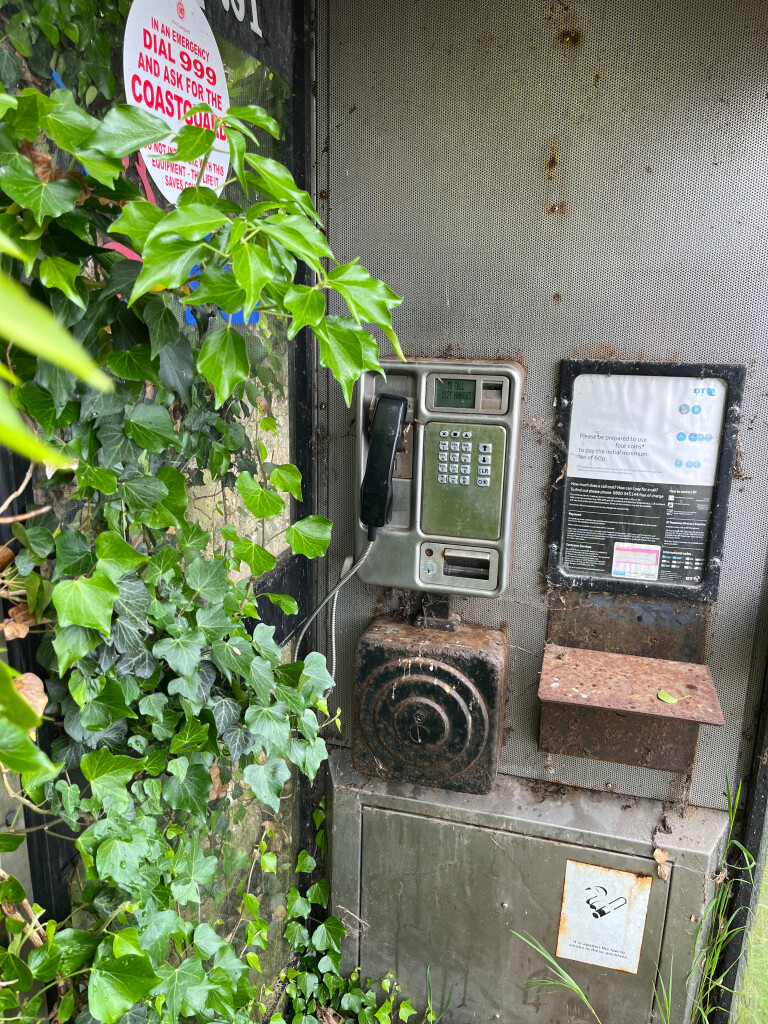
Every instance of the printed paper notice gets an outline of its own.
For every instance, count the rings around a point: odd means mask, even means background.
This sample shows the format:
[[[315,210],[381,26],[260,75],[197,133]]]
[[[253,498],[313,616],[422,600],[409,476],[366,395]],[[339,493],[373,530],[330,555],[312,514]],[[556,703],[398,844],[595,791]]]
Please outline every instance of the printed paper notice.
[[[629,973],[637,974],[644,935],[652,877],[568,860],[567,864],[556,956]]]
[[[563,566],[567,573],[629,580],[694,585],[702,582],[728,387],[722,379],[610,374],[581,374],[574,382],[567,466]]]
[[[214,126],[214,115],[221,115],[228,109],[229,101],[225,72],[215,39],[202,10],[195,0],[134,0],[126,23],[123,54],[124,85],[129,104],[159,116],[169,124],[174,134],[186,123],[211,130]],[[201,170],[203,157],[189,162],[174,161],[174,147],[168,138],[141,149],[151,177],[166,199],[175,204],[182,190],[196,183]],[[220,127],[199,184],[221,193],[229,167],[229,149],[225,131]],[[215,114],[203,111],[187,117],[187,112],[200,104],[207,104]]]

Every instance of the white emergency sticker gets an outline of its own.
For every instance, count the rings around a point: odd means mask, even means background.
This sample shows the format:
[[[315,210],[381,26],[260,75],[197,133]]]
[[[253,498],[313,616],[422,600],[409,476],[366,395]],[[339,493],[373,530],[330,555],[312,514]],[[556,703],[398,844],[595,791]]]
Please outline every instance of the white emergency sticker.
[[[126,23],[123,58],[124,81],[127,100],[131,105],[151,112],[169,123],[174,134],[186,123],[205,128],[213,128],[213,115],[202,111],[187,119],[187,112],[201,103],[207,104],[217,115],[225,113],[230,105],[224,67],[213,34],[202,10],[195,0],[134,0]],[[201,176],[202,157],[190,162],[180,162],[173,159],[174,147],[168,140],[155,143],[141,150],[152,179],[168,201],[175,203],[183,189],[199,182],[219,194],[224,186],[229,168],[229,148],[225,132],[219,128],[211,155]]]
[[[556,956],[634,974],[637,974],[653,877],[569,860],[567,864]]]

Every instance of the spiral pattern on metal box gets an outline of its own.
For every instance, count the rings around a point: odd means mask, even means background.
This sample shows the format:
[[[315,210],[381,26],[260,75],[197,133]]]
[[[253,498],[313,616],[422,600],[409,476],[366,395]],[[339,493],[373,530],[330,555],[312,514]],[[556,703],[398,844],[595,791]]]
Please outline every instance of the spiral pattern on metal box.
[[[449,778],[463,771],[477,759],[488,741],[488,713],[483,697],[469,678],[453,667],[430,659],[414,658],[404,663],[398,660],[387,662],[369,676],[361,687],[358,706],[359,726],[366,741],[378,759],[388,766],[409,765],[435,780]]]

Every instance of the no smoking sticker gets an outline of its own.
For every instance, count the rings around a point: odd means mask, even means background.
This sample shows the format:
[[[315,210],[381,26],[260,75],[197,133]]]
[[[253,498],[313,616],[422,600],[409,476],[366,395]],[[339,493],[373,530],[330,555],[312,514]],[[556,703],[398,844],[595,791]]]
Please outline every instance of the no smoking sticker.
[[[207,113],[198,113],[187,119],[186,112],[201,103],[206,103],[218,114],[224,114],[230,105],[224,69],[214,37],[203,12],[194,0],[135,0],[126,23],[123,64],[126,95],[129,103],[163,118],[175,133],[186,123],[203,128],[213,128],[213,116]],[[183,189],[196,184],[203,158],[188,163],[173,160],[174,147],[168,140],[155,143],[141,150],[152,179],[166,199],[175,204]],[[219,194],[223,188],[229,168],[229,148],[224,130],[219,128],[214,146],[200,182]]]

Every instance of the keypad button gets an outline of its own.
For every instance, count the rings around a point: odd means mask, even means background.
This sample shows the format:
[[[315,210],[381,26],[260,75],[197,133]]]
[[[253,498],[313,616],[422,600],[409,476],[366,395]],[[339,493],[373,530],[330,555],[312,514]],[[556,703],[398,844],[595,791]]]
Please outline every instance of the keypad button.
[[[493,449],[492,443],[482,443],[477,447],[481,453],[491,453]]]
[[[459,460],[459,454],[457,453],[453,453],[453,451],[450,455],[450,459],[451,463],[457,463]]]
[[[453,432],[452,430],[450,436],[454,438],[456,438],[460,437],[460,432],[455,430]]]
[[[472,432],[470,431],[465,431],[461,434],[463,438],[471,438],[472,436]]]
[[[462,476],[459,481],[461,485],[465,485],[466,486],[470,485],[471,482],[468,476]]]
[[[486,477],[478,477],[476,482],[478,486],[483,487],[490,487],[490,478]]]
[[[449,442],[445,441],[440,441],[439,444],[439,449],[443,451],[447,451],[449,447]]]
[[[462,454],[461,457],[461,462],[464,463],[471,463],[473,457],[469,454]]]
[[[439,462],[447,462],[448,460],[448,453],[446,452],[439,452],[438,454],[438,458]]]
[[[457,484],[459,479],[458,475],[450,475],[449,478],[449,483],[452,484]]]
[[[460,446],[459,442],[452,442],[454,441],[450,442],[450,450],[453,451],[458,451],[460,450]]]
[[[482,454],[478,456],[478,462],[481,464],[491,464],[493,458],[489,455],[484,455]]]
[[[472,450],[472,444],[467,442],[462,442],[461,445],[461,450],[465,452],[471,452]]]
[[[469,475],[471,472],[471,466],[467,465],[461,465],[459,468],[461,474],[465,475]]]
[[[443,484],[447,483],[448,478],[446,474],[438,474],[437,479],[438,483],[442,483]]]
[[[449,435],[449,431],[444,429],[443,429],[439,431],[439,436],[442,437],[448,437]]]
[[[491,472],[491,467],[486,465],[480,465],[477,470],[479,476],[490,476]]]

